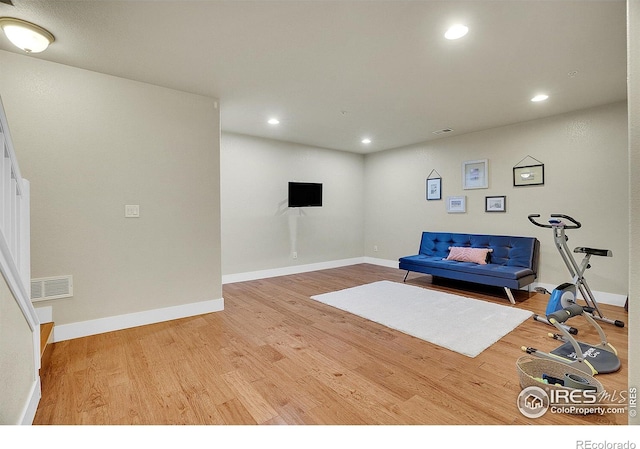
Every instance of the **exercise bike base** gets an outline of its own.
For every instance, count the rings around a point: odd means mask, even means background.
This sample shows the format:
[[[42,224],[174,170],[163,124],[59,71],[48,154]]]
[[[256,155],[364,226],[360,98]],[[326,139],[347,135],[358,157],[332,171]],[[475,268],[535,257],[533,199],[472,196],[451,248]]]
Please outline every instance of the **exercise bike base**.
[[[625,323],[623,321],[610,319],[596,315],[592,313],[592,317],[596,320],[615,325],[617,327],[623,328],[625,327]]]
[[[588,361],[590,365],[594,368],[597,374],[604,374],[616,372],[620,369],[621,365],[620,361],[616,354],[605,349],[597,347],[581,342],[577,342],[583,354],[583,358]],[[569,363],[578,359],[571,342],[567,342],[549,353]]]

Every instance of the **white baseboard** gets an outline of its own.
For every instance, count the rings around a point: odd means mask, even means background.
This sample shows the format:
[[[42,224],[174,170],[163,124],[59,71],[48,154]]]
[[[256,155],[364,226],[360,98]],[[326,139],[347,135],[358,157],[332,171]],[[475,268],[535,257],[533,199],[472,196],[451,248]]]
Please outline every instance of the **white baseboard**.
[[[605,292],[597,291],[592,291],[593,294],[598,304],[605,304],[617,306],[624,307],[627,297],[626,295],[617,294]],[[537,287],[542,287],[551,292],[558,286],[556,285],[549,284],[534,282],[536,283],[531,284],[531,290]],[[581,299],[582,297],[578,291],[578,298]]]
[[[34,420],[38,405],[40,401],[41,397],[41,383],[39,375],[32,385],[31,390],[26,403],[22,412],[22,416],[18,424],[23,425],[32,425]]]
[[[399,261],[397,260],[391,260],[368,257],[364,257],[364,263],[365,263],[392,268],[399,268]]]
[[[108,332],[167,321],[224,310],[224,298],[211,300],[152,310],[73,323],[58,325],[55,326],[53,334],[53,341],[58,342]]]
[[[346,259],[302,265],[297,265],[272,269],[225,275],[222,276],[222,284],[226,284],[282,276],[302,273],[359,264],[366,263],[364,257],[357,257],[359,258]]]

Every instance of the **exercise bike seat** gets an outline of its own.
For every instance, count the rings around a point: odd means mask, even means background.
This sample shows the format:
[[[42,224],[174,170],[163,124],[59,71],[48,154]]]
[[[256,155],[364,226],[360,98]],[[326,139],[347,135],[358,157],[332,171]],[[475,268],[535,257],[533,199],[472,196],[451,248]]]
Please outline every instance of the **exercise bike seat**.
[[[598,249],[586,247],[578,247],[574,249],[574,253],[583,253],[591,255],[608,257],[612,257],[613,255],[611,250],[605,249]]]

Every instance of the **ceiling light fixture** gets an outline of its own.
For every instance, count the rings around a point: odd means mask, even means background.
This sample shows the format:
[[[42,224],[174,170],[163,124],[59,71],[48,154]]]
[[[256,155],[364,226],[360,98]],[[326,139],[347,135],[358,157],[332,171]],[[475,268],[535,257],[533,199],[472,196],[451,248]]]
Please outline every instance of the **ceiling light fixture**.
[[[55,39],[53,35],[48,31],[41,27],[32,23],[20,19],[5,17],[0,18],[0,26],[9,40],[17,47],[28,53],[38,53],[44,51]]]
[[[530,99],[533,102],[539,102],[547,100],[549,98],[548,95],[544,94],[539,94]]]
[[[372,142],[371,139],[367,138],[363,138],[361,142],[364,144],[368,144]]]
[[[446,39],[453,40],[461,38],[467,34],[468,32],[468,27],[464,25],[460,24],[457,24],[452,26],[446,31],[445,35],[444,35]]]
[[[280,121],[276,118],[272,118],[268,120],[268,123],[272,125],[276,125],[280,123]]]

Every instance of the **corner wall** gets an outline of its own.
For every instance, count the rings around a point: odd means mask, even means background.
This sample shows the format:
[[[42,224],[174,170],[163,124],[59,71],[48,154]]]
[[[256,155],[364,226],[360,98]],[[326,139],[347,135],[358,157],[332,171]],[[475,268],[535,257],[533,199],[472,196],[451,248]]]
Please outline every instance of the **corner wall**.
[[[228,275],[303,266],[363,257],[363,155],[317,148],[291,143],[228,133],[223,133],[221,143],[221,162],[223,274]],[[323,206],[288,209],[288,181],[312,182],[323,183]]]
[[[571,279],[555,247],[551,230],[534,227],[527,219],[528,214],[539,213],[543,220],[552,213],[561,213],[575,217],[584,225],[581,229],[567,232],[571,247],[582,246],[612,249],[614,258],[592,257],[593,268],[585,275],[592,290],[627,296],[628,292],[629,222],[628,200],[627,107],[625,102],[458,136],[453,136],[430,142],[368,155],[365,159],[365,255],[390,260],[418,252],[420,233],[424,230],[534,236],[541,241],[541,264],[538,282],[555,285]],[[545,183],[541,186],[513,187],[513,167],[529,155],[544,163]],[[489,189],[462,190],[462,162],[487,158],[489,162]],[[426,178],[434,168],[442,177],[442,201],[426,201]],[[467,213],[450,215],[446,209],[446,196],[467,196]],[[485,213],[485,196],[506,195],[506,213]]]
[[[35,306],[52,306],[57,329],[65,324],[87,322],[114,317],[114,327],[119,317],[161,309],[174,311],[176,307],[222,301],[220,250],[219,179],[219,113],[215,99],[177,91],[53,63],[27,56],[0,51],[0,88],[23,175],[31,181],[32,278],[71,275],[74,281],[73,298],[42,302]],[[140,218],[124,218],[125,204],[140,204]]]

